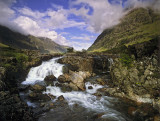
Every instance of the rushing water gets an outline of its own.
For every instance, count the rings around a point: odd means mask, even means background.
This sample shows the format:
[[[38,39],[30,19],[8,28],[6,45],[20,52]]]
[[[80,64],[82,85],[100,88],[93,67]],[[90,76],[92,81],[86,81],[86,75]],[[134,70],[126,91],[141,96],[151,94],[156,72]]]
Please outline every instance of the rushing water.
[[[117,111],[114,105],[119,100],[116,98],[105,96],[101,96],[103,97],[99,98],[93,94],[97,92],[97,90],[103,87],[103,86],[96,84],[91,84],[90,82],[86,82],[85,84],[86,88],[86,91],[78,91],[66,92],[62,92],[60,88],[55,86],[48,86],[46,91],[42,93],[49,94],[49,93],[57,97],[63,95],[65,99],[68,103],[69,107],[71,107],[77,104],[86,109],[86,110],[93,111],[99,113],[103,113],[102,118],[107,119],[110,121],[126,121],[126,117],[121,112]],[[28,85],[29,84],[35,84],[35,83],[43,81],[46,76],[49,75],[53,74],[54,75],[57,77],[62,74],[62,69],[63,65],[56,62],[59,58],[55,58],[45,62],[44,62],[39,66],[31,68],[31,69],[26,79],[22,84]],[[93,89],[88,89],[89,85],[93,87]],[[28,105],[32,105],[35,106],[30,102],[28,102]],[[49,121],[49,117],[48,119],[43,119]],[[44,115],[47,117],[47,113]],[[55,101],[57,98],[56,99],[52,101],[55,102]],[[51,112],[50,113],[48,113],[49,116]],[[40,119],[41,120],[44,118]]]
[[[25,85],[30,84],[34,84],[38,82],[43,81],[46,76],[54,74],[53,75],[58,78],[59,75],[62,75],[62,69],[63,65],[56,62],[57,59],[60,59],[58,58],[54,58],[46,62],[44,62],[39,66],[31,68],[27,77],[25,81],[21,83],[23,84],[27,84]]]

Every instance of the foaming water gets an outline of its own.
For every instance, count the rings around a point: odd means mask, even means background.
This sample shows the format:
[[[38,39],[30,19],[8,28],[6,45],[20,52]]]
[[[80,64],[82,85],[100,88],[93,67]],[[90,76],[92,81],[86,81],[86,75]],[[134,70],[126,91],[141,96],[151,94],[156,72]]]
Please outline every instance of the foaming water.
[[[71,107],[72,106],[75,104],[78,104],[84,107],[89,110],[95,111],[101,113],[106,113],[103,116],[103,118],[118,119],[120,121],[125,121],[125,120],[122,116],[121,118],[121,113],[111,108],[114,106],[111,102],[114,102],[119,101],[115,98],[106,96],[102,96],[101,98],[96,98],[98,97],[93,95],[97,90],[103,87],[103,86],[96,84],[92,84],[88,82],[84,85],[86,86],[86,90],[85,92],[80,91],[76,91],[68,92],[63,93],[59,87],[52,86],[48,86],[46,91],[43,93],[47,94],[51,94],[56,96],[57,97],[63,95],[65,99]],[[92,85],[93,89],[88,89],[87,87]]]
[[[46,76],[54,74],[53,75],[58,78],[58,76],[63,74],[62,71],[62,69],[63,65],[58,63],[57,64],[57,60],[60,58],[58,57],[59,58],[54,58],[46,62],[44,62],[39,66],[31,68],[25,81],[21,83],[23,84],[27,84],[25,85],[31,84],[35,84],[37,82],[43,81]]]

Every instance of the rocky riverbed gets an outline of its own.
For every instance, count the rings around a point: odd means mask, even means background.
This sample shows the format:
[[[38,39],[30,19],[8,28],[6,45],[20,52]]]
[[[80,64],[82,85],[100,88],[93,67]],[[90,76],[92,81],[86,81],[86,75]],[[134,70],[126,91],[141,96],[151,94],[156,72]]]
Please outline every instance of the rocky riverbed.
[[[22,58],[12,57],[5,57],[1,59],[5,66],[0,67],[0,119],[3,121],[16,121],[21,120],[27,121],[38,120],[42,121],[46,120],[48,121],[69,120],[73,121],[78,120],[90,121],[97,120],[105,121],[106,120],[117,121],[121,120],[134,121],[138,121],[149,120],[158,121],[160,117],[159,116],[159,77],[158,58],[155,56],[134,61],[128,66],[124,65],[123,60],[118,56],[112,55],[90,54],[66,54],[65,56],[58,58],[59,54],[57,55],[42,54],[31,51],[24,51],[25,55],[29,57],[25,62],[23,54]]]
[[[128,120],[135,121],[152,120],[159,121],[159,113],[157,109],[152,107],[154,106],[150,103],[145,103],[142,101],[138,101],[134,99],[127,96],[126,92],[121,91],[121,88],[113,83],[113,70],[115,66],[116,61],[111,59],[106,56],[67,56],[57,59],[55,58],[47,62],[42,63],[42,65],[31,69],[26,79],[20,87],[21,92],[20,94],[22,99],[27,102],[28,106],[32,107],[33,115],[35,117],[39,120],[42,121],[46,120],[50,121],[67,120],[75,121],[84,120],[90,121],[95,120],[102,120],[100,121],[109,120],[113,121]]]

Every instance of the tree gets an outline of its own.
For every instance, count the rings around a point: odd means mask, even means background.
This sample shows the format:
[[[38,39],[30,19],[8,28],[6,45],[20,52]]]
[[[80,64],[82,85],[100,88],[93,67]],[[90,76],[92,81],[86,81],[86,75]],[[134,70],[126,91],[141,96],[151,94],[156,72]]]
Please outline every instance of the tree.
[[[74,48],[73,47],[69,47],[68,49],[67,47],[67,52],[73,52]]]

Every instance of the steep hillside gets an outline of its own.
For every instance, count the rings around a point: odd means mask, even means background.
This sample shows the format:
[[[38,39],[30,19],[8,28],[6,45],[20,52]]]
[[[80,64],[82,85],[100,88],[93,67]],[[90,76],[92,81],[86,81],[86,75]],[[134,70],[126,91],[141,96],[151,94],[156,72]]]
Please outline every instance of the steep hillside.
[[[120,24],[117,25],[109,29],[104,30],[98,37],[93,44],[88,50],[89,51],[98,52],[107,51],[111,51],[111,50],[116,48],[120,48],[125,45],[127,48],[130,44],[131,45],[144,42],[149,41],[155,38],[160,35],[160,15],[152,10],[148,8],[149,9],[140,8],[136,8],[128,13],[123,19],[122,17]]]
[[[39,50],[41,51],[39,52],[46,53],[50,53],[61,52],[65,52],[66,50],[66,48],[52,41],[51,39],[40,37],[30,36],[32,35],[26,36],[16,32],[14,32],[9,29],[5,27],[0,25],[0,43],[2,43],[6,45],[10,46],[14,48],[22,49]]]

